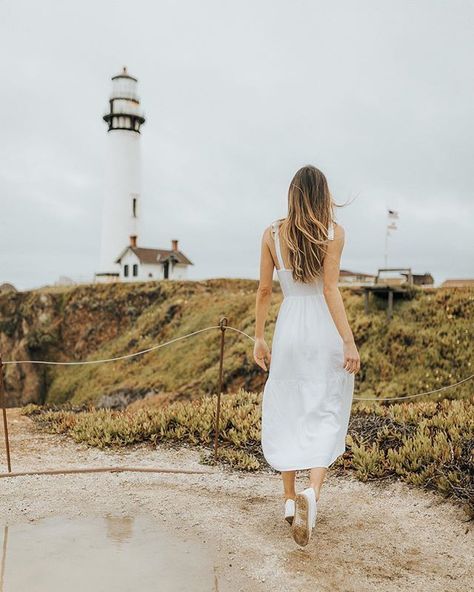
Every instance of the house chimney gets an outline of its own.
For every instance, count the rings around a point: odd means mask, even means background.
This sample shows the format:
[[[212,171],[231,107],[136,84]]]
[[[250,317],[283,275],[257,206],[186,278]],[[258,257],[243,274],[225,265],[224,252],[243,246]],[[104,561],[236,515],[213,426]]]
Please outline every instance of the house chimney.
[[[171,241],[172,245],[172,250],[174,251],[178,251],[178,240],[176,239],[174,239]]]
[[[136,247],[137,245],[137,236],[135,235],[130,235],[130,246],[132,247]]]

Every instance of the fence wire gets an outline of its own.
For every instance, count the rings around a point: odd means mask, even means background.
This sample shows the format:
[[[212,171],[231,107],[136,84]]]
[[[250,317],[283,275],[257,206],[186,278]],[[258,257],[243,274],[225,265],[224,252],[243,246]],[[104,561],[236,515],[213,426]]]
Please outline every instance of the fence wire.
[[[51,365],[72,366],[94,364],[106,363],[118,361],[142,355],[159,349],[204,332],[216,329],[226,330],[230,330],[240,334],[255,342],[255,339],[244,331],[240,329],[230,326],[213,325],[192,332],[187,334],[133,353],[106,359],[62,362],[58,361],[32,360],[17,360],[3,361],[3,365],[12,364],[40,364]],[[375,402],[379,402],[400,400],[402,401],[430,395],[451,389],[469,381],[474,378],[474,374],[452,384],[428,391],[399,397],[375,398],[353,397],[353,400]]]
[[[112,362],[139,356],[164,347],[176,342],[212,329],[220,328],[219,324],[214,326],[210,326],[176,338],[140,351],[125,355],[106,359],[81,361],[64,362],[54,361],[32,360],[25,360],[3,361],[3,365],[10,364],[20,364],[24,363],[54,365],[63,365],[67,366],[72,365],[80,365],[104,363]]]

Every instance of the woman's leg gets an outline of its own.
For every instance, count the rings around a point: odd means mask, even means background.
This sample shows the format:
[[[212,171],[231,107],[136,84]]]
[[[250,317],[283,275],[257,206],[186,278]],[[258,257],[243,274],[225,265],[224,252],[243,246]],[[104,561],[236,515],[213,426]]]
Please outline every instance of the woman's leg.
[[[310,485],[314,488],[316,496],[316,501],[318,501],[320,493],[321,488],[327,472],[327,467],[315,467],[310,469]]]
[[[295,484],[296,471],[282,471],[281,474],[283,480],[284,494],[285,501],[288,499],[296,499]]]

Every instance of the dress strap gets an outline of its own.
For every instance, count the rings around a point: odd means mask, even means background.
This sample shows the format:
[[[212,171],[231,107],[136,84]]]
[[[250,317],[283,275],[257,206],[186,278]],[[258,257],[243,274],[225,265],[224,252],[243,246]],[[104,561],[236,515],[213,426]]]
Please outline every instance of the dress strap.
[[[334,225],[332,221],[329,222],[328,233],[328,240],[333,240],[334,238]]]
[[[279,231],[279,224],[280,222],[281,221],[277,220],[272,223],[272,228],[274,241],[275,245],[275,249],[277,257],[280,267],[280,269],[284,269],[284,265],[282,256],[280,248]]]

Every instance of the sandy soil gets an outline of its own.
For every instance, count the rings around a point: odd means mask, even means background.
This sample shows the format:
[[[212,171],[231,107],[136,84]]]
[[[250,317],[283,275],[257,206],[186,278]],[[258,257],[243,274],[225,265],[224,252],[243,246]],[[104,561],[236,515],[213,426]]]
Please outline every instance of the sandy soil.
[[[63,436],[40,433],[30,419],[20,415],[16,409],[8,409],[13,471],[51,468],[97,466],[149,466],[209,470],[212,474],[115,473],[12,477],[0,479],[0,511],[2,526],[19,524],[52,516],[77,517],[144,515],[170,529],[170,535],[203,544],[214,558],[214,591],[290,591],[385,592],[398,590],[456,592],[470,589],[474,576],[472,561],[474,554],[473,525],[460,508],[432,493],[408,487],[402,483],[364,484],[350,477],[337,477],[330,472],[321,495],[317,526],[308,547],[299,548],[292,539],[289,526],[283,519],[283,500],[280,476],[272,473],[247,474],[198,464],[199,454],[194,449],[140,446],[120,451],[101,451],[77,444]],[[305,471],[298,475],[299,490],[307,485]],[[1,447],[1,470],[6,471],[5,450]]]

